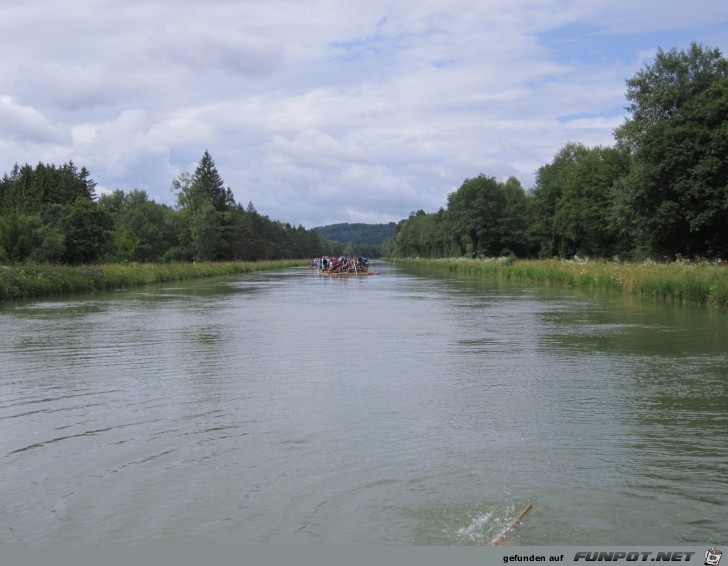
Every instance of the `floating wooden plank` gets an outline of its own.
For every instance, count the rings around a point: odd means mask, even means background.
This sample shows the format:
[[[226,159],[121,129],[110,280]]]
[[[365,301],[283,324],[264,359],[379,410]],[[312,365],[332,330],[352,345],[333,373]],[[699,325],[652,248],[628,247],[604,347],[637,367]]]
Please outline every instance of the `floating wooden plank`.
[[[513,529],[532,508],[532,504],[530,502],[514,519],[491,540],[490,546],[495,546],[502,542],[506,537]]]

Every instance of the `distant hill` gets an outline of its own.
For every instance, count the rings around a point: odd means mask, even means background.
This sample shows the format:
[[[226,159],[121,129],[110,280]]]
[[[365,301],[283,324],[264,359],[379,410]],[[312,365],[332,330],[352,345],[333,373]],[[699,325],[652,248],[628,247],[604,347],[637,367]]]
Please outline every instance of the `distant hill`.
[[[342,223],[318,227],[310,229],[322,237],[332,241],[348,244],[375,246],[381,246],[381,244],[395,235],[396,225],[393,221],[387,224]]]

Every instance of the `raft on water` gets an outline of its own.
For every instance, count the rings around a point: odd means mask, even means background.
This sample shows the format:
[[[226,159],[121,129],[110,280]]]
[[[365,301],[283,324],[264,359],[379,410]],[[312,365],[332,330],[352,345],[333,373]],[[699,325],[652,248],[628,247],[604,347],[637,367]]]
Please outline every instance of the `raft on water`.
[[[367,270],[359,270],[357,271],[319,271],[319,274],[323,276],[348,277],[352,277],[372,275],[379,275],[379,273],[375,271]]]
[[[352,276],[379,275],[379,273],[374,271],[369,270],[369,264],[366,258],[362,257],[357,257],[351,258],[342,256],[332,258],[328,256],[321,258],[316,258],[310,262],[310,266],[318,269],[318,274],[326,276],[341,276],[348,277]]]

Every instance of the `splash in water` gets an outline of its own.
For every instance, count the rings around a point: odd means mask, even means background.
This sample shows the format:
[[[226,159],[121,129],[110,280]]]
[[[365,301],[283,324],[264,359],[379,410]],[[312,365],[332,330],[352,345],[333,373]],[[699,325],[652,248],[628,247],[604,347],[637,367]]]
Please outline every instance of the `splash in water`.
[[[490,523],[493,516],[493,512],[486,512],[475,516],[467,526],[458,529],[458,537],[462,540],[469,542],[479,543],[488,540],[488,534],[492,529]]]

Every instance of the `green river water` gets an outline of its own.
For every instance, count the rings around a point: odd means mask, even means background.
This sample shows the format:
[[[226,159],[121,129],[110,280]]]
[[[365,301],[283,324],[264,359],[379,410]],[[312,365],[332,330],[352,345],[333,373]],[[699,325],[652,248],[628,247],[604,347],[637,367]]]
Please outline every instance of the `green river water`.
[[[382,263],[374,266],[380,276],[328,280],[305,268],[1,305],[0,316],[0,543],[55,544],[235,543],[246,544],[485,545],[529,502],[534,507],[504,544],[517,545],[713,545],[725,540],[728,506],[728,313],[704,308],[658,304],[630,298],[429,275]]]

